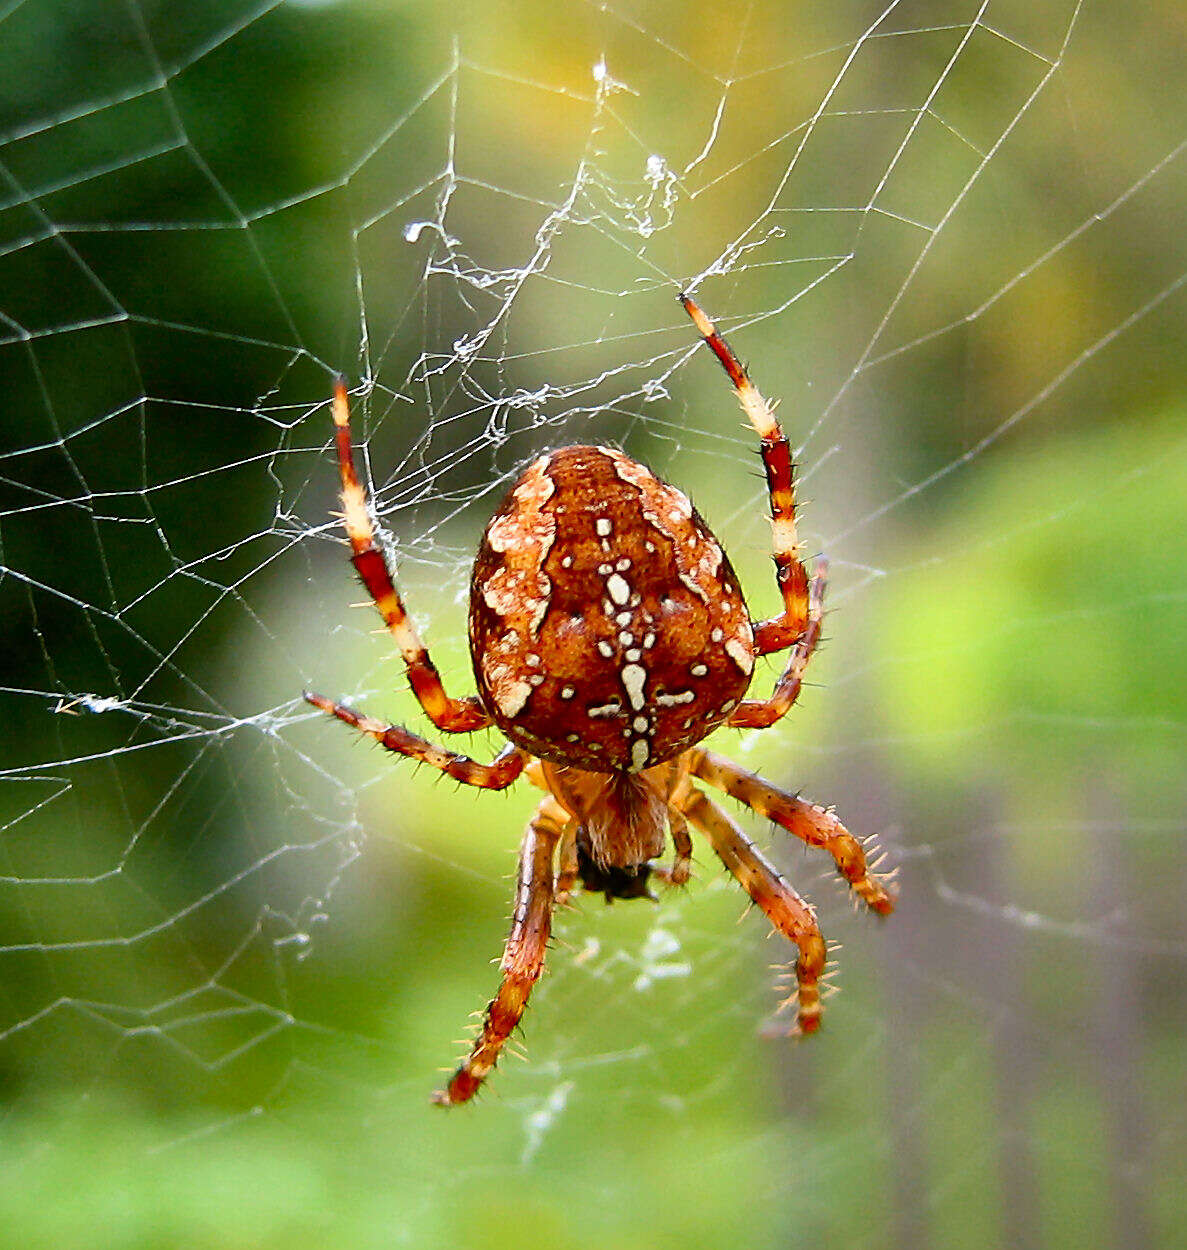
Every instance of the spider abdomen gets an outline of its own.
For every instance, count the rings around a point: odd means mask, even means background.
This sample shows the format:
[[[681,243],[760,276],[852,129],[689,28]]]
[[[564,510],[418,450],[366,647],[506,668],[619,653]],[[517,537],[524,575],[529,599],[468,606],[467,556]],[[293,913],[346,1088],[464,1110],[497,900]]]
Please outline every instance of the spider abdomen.
[[[617,449],[572,445],[539,458],[521,475],[487,525],[473,570],[469,625],[472,660],[481,700],[500,729],[516,744],[545,759],[596,772],[640,771],[676,756],[721,724],[745,694],[753,670],[754,646],[750,616],[728,557],[684,494]]]

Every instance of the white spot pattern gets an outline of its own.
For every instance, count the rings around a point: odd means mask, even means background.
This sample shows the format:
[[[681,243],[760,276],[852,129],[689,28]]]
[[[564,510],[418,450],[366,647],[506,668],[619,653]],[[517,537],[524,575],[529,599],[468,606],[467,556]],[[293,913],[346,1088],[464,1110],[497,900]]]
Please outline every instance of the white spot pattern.
[[[739,638],[731,638],[725,645],[725,650],[744,674],[749,675],[753,669],[754,662],[752,648]]]
[[[645,703],[644,689],[647,677],[646,670],[639,664],[627,663],[622,667],[621,676],[623,685],[626,690],[632,706],[637,710],[642,709]]]
[[[622,605],[627,603],[631,594],[629,585],[621,575],[614,573],[607,578],[607,590],[612,600],[617,604]]]

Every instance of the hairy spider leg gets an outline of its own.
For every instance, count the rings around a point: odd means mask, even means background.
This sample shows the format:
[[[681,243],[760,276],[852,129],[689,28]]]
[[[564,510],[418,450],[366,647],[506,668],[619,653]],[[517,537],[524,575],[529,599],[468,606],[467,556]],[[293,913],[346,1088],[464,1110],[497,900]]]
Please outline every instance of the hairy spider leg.
[[[887,916],[894,910],[895,898],[886,886],[886,880],[871,872],[862,843],[847,830],[833,812],[780,789],[765,779],[742,768],[731,760],[708,750],[694,748],[689,754],[692,774],[728,794],[756,813],[774,822],[810,846],[822,848],[832,856],[839,872],[859,898],[878,915]]]
[[[554,897],[556,906],[566,906],[577,885],[580,873],[578,850],[578,835],[580,828],[580,820],[566,812],[566,822],[561,835],[557,852],[557,865],[554,881]],[[539,758],[530,757],[523,774],[528,781],[550,797],[554,797],[547,780],[542,762]]]
[[[558,852],[558,863],[554,888],[557,905],[567,905],[577,885],[580,872],[580,866],[578,854],[578,842],[579,822],[576,817],[571,817],[566,825],[562,835]]]
[[[746,370],[724,337],[718,333],[712,321],[688,294],[680,293],[679,299],[696,327],[727,373],[743,409],[760,439],[760,451],[767,481],[771,512],[773,555],[778,585],[785,608],[780,615],[754,624],[755,649],[758,654],[766,654],[789,647],[803,634],[809,619],[808,574],[801,560],[796,524],[795,470],[789,442],[774,414],[773,409],[754,386]]]
[[[690,880],[693,848],[684,814],[674,807],[669,807],[669,827],[675,850],[675,855],[672,866],[664,875],[670,884],[677,886],[685,885]]]
[[[790,710],[799,695],[804,673],[819,641],[823,616],[823,601],[827,576],[827,561],[822,558],[817,561],[810,588],[807,625],[792,647],[783,671],[776,683],[771,698],[764,700],[743,700],[729,717],[727,724],[736,728],[766,728],[778,721]]]
[[[530,756],[519,748],[509,744],[490,764],[482,763],[434,744],[404,728],[372,717],[310,691],[305,691],[304,697],[306,701],[376,740],[387,750],[407,756],[432,766],[461,783],[477,787],[500,790],[509,786],[520,776]]]
[[[827,949],[816,920],[814,909],[802,899],[761,853],[729,815],[693,786],[681,800],[682,809],[692,823],[706,834],[719,857],[776,929],[796,945],[799,951],[795,971],[798,992],[797,1007],[798,1031],[806,1035],[819,1029],[822,1012],[820,985],[827,958]]]
[[[541,974],[550,933],[553,907],[553,863],[555,847],[570,819],[568,814],[553,797],[547,795],[540,803],[528,825],[521,847],[513,920],[501,963],[503,981],[496,996],[488,1005],[479,1035],[467,1059],[457,1070],[445,1088],[435,1093],[432,1101],[443,1106],[457,1105],[472,1098],[496,1064],[503,1047],[523,1016],[531,990]]]
[[[341,487],[342,515],[353,552],[352,563],[403,655],[409,682],[421,706],[437,728],[444,732],[469,732],[490,725],[490,719],[476,697],[452,698],[445,692],[441,678],[413,622],[406,612],[383,554],[374,542],[374,533],[365,493],[358,478],[354,461],[350,429],[350,413],[346,379],[339,374],[334,383],[333,414]]]

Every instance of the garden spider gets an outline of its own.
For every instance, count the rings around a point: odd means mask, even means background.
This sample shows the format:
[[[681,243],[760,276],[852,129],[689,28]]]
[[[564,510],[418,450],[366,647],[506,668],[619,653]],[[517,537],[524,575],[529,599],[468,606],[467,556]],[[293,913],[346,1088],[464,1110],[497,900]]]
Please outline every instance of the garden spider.
[[[333,408],[344,520],[356,569],[402,653],[413,692],[438,731],[457,734],[495,725],[510,741],[491,763],[481,763],[309,691],[307,701],[377,740],[385,749],[425,762],[466,785],[502,790],[522,775],[545,792],[522,841],[512,925],[501,963],[503,979],[469,1055],[434,1101],[447,1106],[468,1101],[491,1072],[542,971],[553,911],[580,884],[611,899],[647,896],[650,873],[676,886],[689,880],[692,848],[688,825],[698,828],[774,927],[796,945],[797,1031],[808,1034],[819,1028],[826,949],[812,906],[799,896],[730,817],[694,783],[713,785],[809,844],[827,850],[857,897],[882,917],[895,906],[886,881],[870,872],[863,847],[829,811],[784,791],[697,743],[722,724],[740,728],[768,728],[791,708],[821,631],[826,565],[820,559],[811,580],[798,554],[793,465],[789,441],[732,350],[690,295],[679,300],[726,371],[759,438],[772,511],[774,561],[784,609],[770,620],[752,621],[728,558],[686,496],[616,448],[576,445],[542,455],[520,475],[487,526],[473,567],[468,636],[479,697],[450,697],[402,603],[379,547],[353,461],[346,382],[336,380]],[[745,699],[756,657],[791,648],[770,699]],[[666,827],[676,850],[669,868],[653,862],[664,851]]]

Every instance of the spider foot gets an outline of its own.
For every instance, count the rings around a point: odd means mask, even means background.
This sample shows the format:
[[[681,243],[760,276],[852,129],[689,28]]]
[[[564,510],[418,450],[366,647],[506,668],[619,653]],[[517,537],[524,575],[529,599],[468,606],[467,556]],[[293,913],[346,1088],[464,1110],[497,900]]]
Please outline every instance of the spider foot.
[[[648,867],[654,875],[668,887],[682,887],[688,884],[691,877],[692,864],[689,858],[678,856],[673,862],[670,867],[660,862],[651,862]]]
[[[796,1019],[788,1023],[786,1019],[786,1013],[796,1007],[800,995],[794,991],[790,996],[780,1002],[777,1006],[773,1016],[762,1025],[758,1034],[766,1039],[787,1038],[803,1038],[818,1031],[821,1023],[821,1010],[817,1010],[814,1016],[806,1019],[798,1012]]]
[[[482,1089],[482,1081],[472,1077],[463,1069],[459,1069],[446,1087],[433,1092],[430,1098],[431,1103],[437,1106],[448,1107],[471,1101]]]

